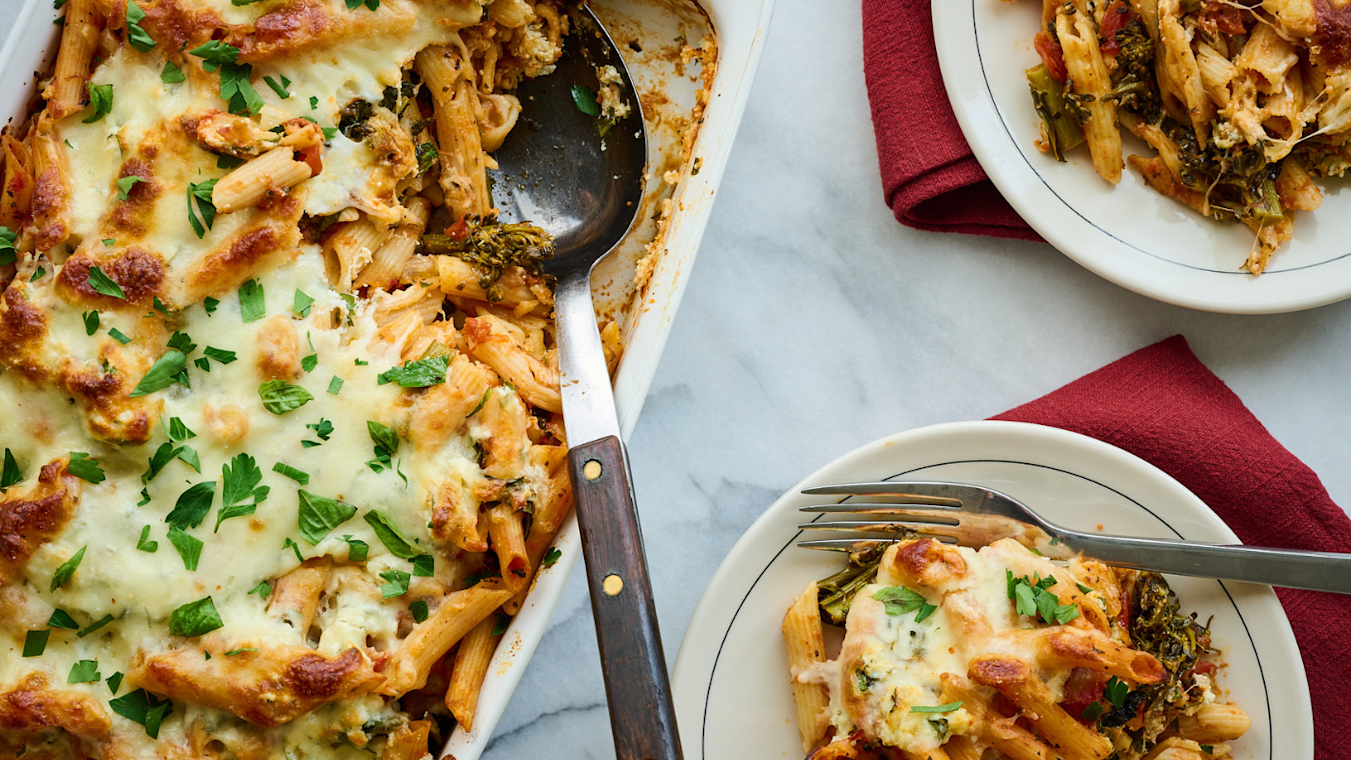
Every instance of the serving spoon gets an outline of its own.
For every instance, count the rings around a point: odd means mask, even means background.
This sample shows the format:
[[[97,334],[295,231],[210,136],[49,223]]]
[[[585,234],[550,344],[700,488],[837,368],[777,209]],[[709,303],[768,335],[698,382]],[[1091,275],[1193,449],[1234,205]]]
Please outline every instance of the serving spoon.
[[[521,84],[516,93],[523,106],[520,120],[494,155],[500,167],[492,172],[494,202],[503,221],[530,221],[553,235],[557,251],[542,267],[557,278],[555,309],[563,411],[569,447],[568,461],[579,524],[616,752],[618,760],[678,760],[682,756],[625,447],[621,441],[612,388],[591,298],[590,274],[596,263],[610,253],[634,224],[642,201],[646,160],[646,131],[633,82],[609,35],[584,5],[572,15],[574,24],[554,73]],[[594,94],[600,90],[596,66],[613,66],[623,81],[623,99],[633,111],[610,127],[596,116]]]

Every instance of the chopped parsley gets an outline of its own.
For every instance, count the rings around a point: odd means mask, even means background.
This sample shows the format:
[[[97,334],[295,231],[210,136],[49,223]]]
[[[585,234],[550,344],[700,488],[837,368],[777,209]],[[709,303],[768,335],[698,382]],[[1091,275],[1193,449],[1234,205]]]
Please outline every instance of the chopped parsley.
[[[499,636],[505,633],[510,623],[510,617],[508,616],[499,614],[495,616],[495,623],[490,635]]]
[[[242,284],[238,290],[241,312],[241,320],[246,323],[262,318],[266,313],[265,292],[262,284],[257,279],[250,279]]]
[[[203,305],[204,309],[208,315],[213,314],[219,306],[220,300],[213,297],[206,297],[203,301]]]
[[[50,630],[29,630],[26,635],[22,656],[26,658],[41,656],[44,652],[50,636]]]
[[[1076,586],[1082,593],[1087,594],[1091,594],[1093,591],[1093,589],[1083,584],[1076,582]]]
[[[96,660],[81,660],[76,662],[72,668],[68,677],[67,683],[71,684],[95,682],[101,681],[102,677],[98,670],[98,664]]]
[[[23,477],[18,464],[10,449],[6,448],[4,454],[3,470],[0,473],[0,489],[6,489],[22,481]]]
[[[149,553],[157,552],[158,546],[158,541],[147,541],[151,529],[151,525],[144,526],[137,543],[136,549],[142,551]]]
[[[124,675],[122,672],[116,672],[107,678],[106,681],[111,693],[115,696],[120,688]]]
[[[92,484],[102,483],[107,477],[96,459],[91,459],[89,454],[84,452],[70,452],[67,472]]]
[[[293,312],[302,317],[307,317],[313,305],[314,301],[312,297],[297,288],[294,293],[293,306]]]
[[[299,532],[302,538],[312,545],[316,545],[325,538],[331,530],[354,516],[357,511],[355,507],[334,499],[318,495],[302,489],[298,491],[299,497],[299,513],[298,518]]]
[[[196,571],[198,566],[201,552],[204,545],[202,541],[188,534],[177,526],[172,526],[168,532],[168,539],[178,552],[184,563],[185,569],[189,571]]]
[[[331,379],[327,391],[330,395],[337,395],[339,394],[344,383],[342,378],[335,375]]]
[[[562,552],[558,549],[552,546],[546,553],[541,563],[541,568],[546,568],[550,567],[558,561],[562,557]]]
[[[417,623],[425,622],[429,614],[428,603],[424,600],[420,600],[409,603],[409,610],[414,619]]]
[[[11,264],[17,262],[17,250],[14,244],[17,240],[17,233],[10,229],[6,226],[0,225],[0,266]]]
[[[322,445],[321,441],[328,441],[334,429],[333,423],[321,417],[320,422],[307,424],[305,427],[313,431],[320,441],[301,440],[303,448],[310,448]]]
[[[143,726],[147,735],[152,739],[157,739],[162,721],[172,710],[172,703],[167,699],[159,699],[141,688],[128,694],[110,701],[109,706],[115,713]]]
[[[180,83],[186,80],[186,77],[182,70],[171,61],[167,61],[161,73],[161,81],[166,84]]]
[[[267,581],[261,582],[247,593],[248,595],[259,594],[261,598],[267,599],[266,598],[271,595],[272,587]]]
[[[112,614],[108,614],[96,621],[85,628],[77,632],[77,636],[81,638],[85,637],[99,630],[112,622],[114,618]]]
[[[127,42],[136,50],[143,53],[148,52],[155,47],[156,42],[139,24],[145,17],[145,12],[132,0],[128,0],[126,8]]]
[[[315,96],[311,96],[309,100],[311,110],[317,110],[318,102],[318,98]]]
[[[280,462],[276,462],[273,467],[273,471],[293,480],[302,485],[308,485],[310,478],[309,474]]]
[[[166,432],[170,439],[175,442],[181,442],[196,437],[195,432],[188,428],[179,417],[171,417],[168,424]]]
[[[96,85],[89,81],[88,88],[90,99],[90,106],[95,110],[83,123],[91,123],[98,122],[110,113],[113,105],[114,95],[112,84]]]
[[[222,154],[218,156],[216,166],[221,169],[227,170],[232,170],[244,164],[244,160],[228,154]]]
[[[197,348],[197,344],[193,343],[190,337],[185,333],[178,331],[173,334],[167,342],[168,347],[178,350],[186,354],[190,354]]]
[[[259,113],[265,104],[261,97],[250,82],[253,71],[251,64],[222,63],[220,67],[220,87],[219,92],[221,99],[227,101],[229,113],[239,115],[253,115]]]
[[[189,54],[203,59],[203,68],[209,72],[214,72],[223,64],[235,63],[240,49],[221,40],[213,39],[191,50]]]
[[[121,201],[127,201],[131,190],[136,184],[146,182],[146,180],[136,176],[126,176],[116,180],[116,184],[118,192],[118,199]]]
[[[1060,605],[1058,596],[1049,590],[1058,582],[1052,575],[1042,578],[1035,576],[1031,579],[1027,577],[1015,578],[1010,570],[1006,570],[1006,577],[1008,598],[1015,600],[1017,613],[1039,619],[1048,624],[1065,624],[1078,617],[1080,613],[1076,604]]]
[[[100,315],[98,311],[82,312],[82,317],[85,327],[87,336],[92,336],[98,329],[100,325]]]
[[[212,505],[216,485],[215,481],[207,481],[193,485],[182,493],[177,500],[174,508],[165,518],[166,523],[184,530],[197,527],[204,521]]]
[[[284,541],[282,550],[289,549],[293,550],[298,561],[299,562],[303,563],[304,559],[300,551],[298,544],[292,539],[288,537]]]
[[[283,380],[270,380],[261,384],[259,388],[259,394],[265,409],[276,415],[286,414],[303,406],[314,398],[308,391],[299,386],[293,385]]]
[[[280,75],[280,83],[269,76],[264,77],[265,83],[276,93],[279,98],[284,100],[289,98],[291,94],[287,89],[292,82],[285,75]],[[259,0],[246,0],[246,4],[250,2],[256,2]],[[239,0],[232,0],[232,3],[237,3]]]
[[[64,610],[57,608],[53,613],[47,622],[47,626],[51,628],[58,628],[72,630],[77,630],[79,626],[70,614]]]
[[[88,281],[91,287],[100,294],[126,301],[125,293],[118,283],[113,280],[98,266],[91,266],[88,271]]]
[[[237,360],[237,356],[236,352],[230,351],[209,346],[204,349],[205,356],[222,364],[229,364]]]
[[[1085,706],[1081,712],[1079,719],[1086,722],[1094,722],[1103,714],[1103,708],[1101,703],[1095,701]]]
[[[270,491],[269,486],[259,486],[263,474],[254,460],[248,453],[241,453],[232,458],[231,462],[223,466],[222,506],[227,508],[234,507],[249,499],[253,500],[249,507],[254,507],[266,499]],[[233,515],[218,517],[217,529],[221,521],[229,517],[254,513],[252,508],[245,512],[237,512]]]
[[[1125,704],[1126,698],[1130,691],[1129,685],[1115,676],[1111,676],[1107,682],[1104,688],[1103,694],[1112,705],[1119,708]]]
[[[915,622],[921,622],[931,615],[937,609],[936,605],[929,604],[923,596],[907,588],[898,586],[882,587],[871,595],[873,599],[883,602],[887,614],[893,616],[903,615],[912,612],[917,612]]]
[[[45,276],[47,272],[43,266],[39,266],[29,278],[29,282],[34,282],[40,279]]]
[[[170,618],[170,631],[172,635],[188,638],[195,637],[223,627],[223,623],[213,604],[212,598],[210,596],[181,606],[174,610]]]
[[[116,340],[122,345],[126,345],[132,342],[132,338],[126,335],[116,328],[110,328],[109,333],[108,331],[109,336]]]
[[[406,388],[416,388],[433,386],[444,382],[450,358],[447,354],[416,360],[411,360],[388,370],[378,376],[377,381],[379,385],[394,383]]]
[[[302,358],[301,364],[302,368],[305,372],[312,372],[317,367],[318,361],[318,357],[317,353],[313,353]]]

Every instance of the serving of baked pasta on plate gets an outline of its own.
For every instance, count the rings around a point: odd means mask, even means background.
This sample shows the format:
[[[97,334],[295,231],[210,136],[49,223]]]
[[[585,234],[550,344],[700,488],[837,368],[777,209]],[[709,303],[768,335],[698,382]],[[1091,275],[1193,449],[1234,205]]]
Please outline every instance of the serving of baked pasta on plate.
[[[553,340],[551,283],[536,270],[552,243],[540,228],[496,221],[485,171],[522,109],[510,92],[522,78],[549,75],[570,22],[562,3],[514,0],[233,2],[210,0],[67,0],[59,52],[31,112],[4,132],[0,214],[0,435],[4,457],[0,496],[0,756],[43,758],[424,757],[457,725],[470,728],[490,657],[537,574],[559,558],[550,543],[571,507]]]

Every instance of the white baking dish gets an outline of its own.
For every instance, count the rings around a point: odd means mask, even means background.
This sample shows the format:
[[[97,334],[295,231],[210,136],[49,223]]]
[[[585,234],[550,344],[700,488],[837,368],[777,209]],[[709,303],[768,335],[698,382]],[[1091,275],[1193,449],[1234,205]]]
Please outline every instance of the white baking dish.
[[[624,437],[630,436],[649,389],[686,284],[745,105],[769,25],[774,0],[675,0],[600,0],[592,5],[619,45],[640,92],[658,88],[668,97],[643,100],[649,132],[651,177],[643,213],[647,222],[637,227],[615,257],[597,272],[592,284],[599,312],[618,318],[624,329],[626,348],[615,378],[616,403]],[[582,554],[575,517],[570,517],[560,530],[556,544],[563,554],[554,566],[540,573],[525,606],[513,621],[495,655],[482,688],[473,732],[456,729],[442,755],[453,760],[476,760],[486,746],[541,637],[569,577]],[[9,125],[22,117],[35,92],[35,73],[47,68],[55,56],[59,29],[51,21],[59,14],[48,0],[26,0],[0,48],[0,72],[6,72],[0,87],[0,113]],[[683,143],[680,119],[688,117],[699,87],[675,61],[681,41],[698,46],[711,25],[718,47],[717,67],[696,139],[690,148]],[[657,250],[656,265],[641,289],[633,286],[633,268],[658,230],[651,217],[661,201],[668,199],[675,206]],[[680,180],[673,188],[662,179],[665,168],[678,171]]]

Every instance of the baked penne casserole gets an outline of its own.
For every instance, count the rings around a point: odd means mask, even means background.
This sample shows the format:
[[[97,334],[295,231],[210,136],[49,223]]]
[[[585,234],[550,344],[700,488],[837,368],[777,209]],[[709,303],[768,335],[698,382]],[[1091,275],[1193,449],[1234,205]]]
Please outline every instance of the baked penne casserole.
[[[1206,760],[1230,755],[1227,741],[1240,737],[1249,727],[1249,718],[1239,706],[1218,700],[1209,630],[1192,616],[1185,616],[1164,579],[1153,573],[1120,570],[1081,556],[1060,565],[1008,538],[976,550],[925,539],[906,539],[882,548],[859,548],[843,571],[809,586],[790,607],[783,622],[801,742],[811,760],[1056,760]],[[846,626],[838,657],[828,659],[823,619]]]
[[[59,53],[30,112],[0,136],[0,449],[0,757],[129,759],[422,758],[457,724],[472,728],[478,694],[496,645],[539,571],[559,558],[550,543],[571,506],[553,336],[551,283],[537,269],[553,243],[537,226],[496,220],[486,172],[522,109],[511,92],[522,79],[550,74],[571,21],[561,1],[538,0],[57,0],[65,11]],[[604,323],[607,348],[618,350],[618,328]]]
[[[1274,253],[1293,236],[1295,211],[1314,211],[1323,199],[1316,179],[1343,176],[1351,162],[1347,134],[1351,119],[1351,11],[1341,3],[1300,0],[1233,2],[1226,0],[1042,0],[1042,27],[1033,40],[1043,64],[1027,71],[1033,104],[1042,121],[1038,148],[1063,162],[1067,152],[1085,143],[1095,169],[1106,182],[1118,183],[1123,169],[1122,127],[1149,147],[1155,155],[1132,155],[1126,160],[1151,188],[1217,221],[1238,221],[1250,228],[1255,239],[1242,267],[1256,276],[1266,269]]]

